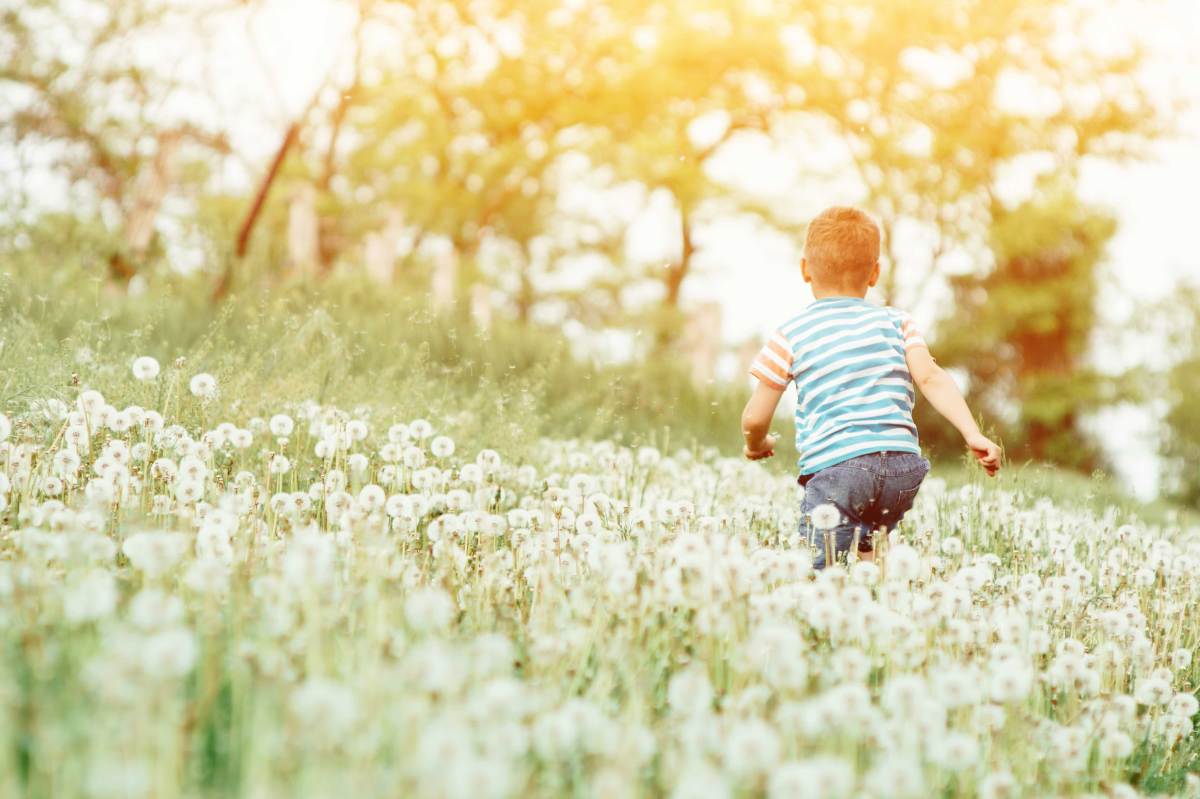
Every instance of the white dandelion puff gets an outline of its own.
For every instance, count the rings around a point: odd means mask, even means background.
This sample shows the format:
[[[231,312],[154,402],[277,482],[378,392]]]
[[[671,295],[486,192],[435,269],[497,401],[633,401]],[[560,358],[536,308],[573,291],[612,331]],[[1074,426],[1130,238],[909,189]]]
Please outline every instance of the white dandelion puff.
[[[824,503],[814,507],[811,513],[811,521],[814,528],[821,530],[830,530],[836,527],[841,522],[842,518],[841,512],[835,505],[828,503]]]
[[[132,366],[132,373],[137,380],[145,382],[151,381],[157,378],[160,373],[160,366],[157,360],[149,356],[140,356],[133,361]]]
[[[198,373],[192,377],[189,383],[189,389],[193,395],[203,400],[211,399],[216,396],[217,390],[217,381],[210,373]]]

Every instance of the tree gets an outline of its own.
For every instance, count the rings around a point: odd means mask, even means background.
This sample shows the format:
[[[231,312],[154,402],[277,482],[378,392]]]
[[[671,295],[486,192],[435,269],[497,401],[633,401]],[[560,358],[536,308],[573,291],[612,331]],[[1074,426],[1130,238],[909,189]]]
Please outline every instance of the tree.
[[[702,227],[716,218],[748,215],[789,236],[802,230],[786,208],[772,208],[714,179],[710,165],[725,147],[750,134],[788,146],[795,131],[842,148],[839,163],[802,161],[805,180],[830,169],[850,173],[858,183],[858,199],[882,219],[890,263],[882,289],[886,300],[910,304],[939,279],[946,253],[985,249],[1002,177],[1019,161],[1068,172],[1086,155],[1125,156],[1162,129],[1164,116],[1138,84],[1139,51],[1094,52],[1085,45],[1066,47],[1059,31],[1095,23],[1099,11],[1067,0],[922,0],[904,4],[872,0],[729,3],[724,0],[602,0],[572,4],[535,0],[488,3],[380,0],[360,5],[359,47],[341,86],[329,93],[286,176],[318,187],[324,260],[356,260],[368,236],[401,218],[417,243],[444,238],[462,263],[456,281],[484,280],[509,296],[522,319],[540,302],[567,299],[575,315],[607,325],[628,308],[614,298],[636,284],[654,286],[668,329],[699,250]],[[678,255],[667,264],[630,264],[620,240],[635,211],[608,220],[567,207],[562,190],[589,180],[608,190],[639,186],[643,198],[666,192],[678,212]],[[579,254],[593,254],[606,266],[575,288],[551,287],[555,274],[576,273]],[[927,244],[897,249],[904,227],[922,230]]]
[[[779,29],[793,44],[791,60],[769,82],[778,88],[779,115],[796,114],[827,125],[832,139],[840,140],[861,186],[863,203],[882,220],[887,268],[880,290],[886,302],[913,305],[940,276],[948,253],[985,246],[1000,206],[998,183],[1017,161],[1046,175],[1071,171],[1084,156],[1123,157],[1138,153],[1141,144],[1163,131],[1169,116],[1154,103],[1140,81],[1141,50],[1134,40],[1117,52],[1092,49],[1087,35],[1065,39],[1062,30],[1085,32],[1104,21],[1104,8],[1062,0],[919,0],[902,3],[872,0],[827,3],[814,1],[794,4]],[[897,246],[905,224],[923,231],[923,238],[908,237],[903,256]]]
[[[1065,43],[1062,29],[1083,30],[1103,21],[1099,10],[1066,0],[1007,0],[963,3],[958,0],[920,0],[914,3],[857,0],[835,3],[804,0],[787,4],[666,2],[655,4],[645,48],[633,51],[625,83],[613,85],[596,125],[607,134],[592,138],[596,163],[615,165],[614,178],[669,192],[679,213],[679,257],[665,267],[626,265],[626,280],[661,282],[661,303],[670,315],[691,272],[701,225],[719,216],[750,213],[784,235],[800,232],[785,208],[769,208],[712,179],[708,162],[738,137],[764,134],[785,147],[800,134],[823,144],[821,160],[798,155],[805,184],[832,171],[856,177],[858,196],[830,195],[830,201],[860,201],[882,220],[888,266],[881,289],[885,302],[912,305],[942,279],[948,254],[986,253],[989,231],[1003,209],[999,184],[1015,169],[1044,174],[1071,173],[1085,156],[1128,157],[1166,129],[1167,111],[1154,103],[1139,81],[1142,55],[1135,41],[1117,52],[1092,49],[1087,36]],[[706,141],[696,141],[691,125],[714,114],[724,118],[724,127]],[[924,234],[900,246],[904,230]]]
[[[603,250],[607,236],[572,229],[558,204],[558,185],[565,169],[564,156],[579,153],[591,132],[586,123],[590,104],[625,30],[617,25],[590,25],[586,11],[564,17],[560,4],[548,1],[485,3],[410,2],[375,3],[358,31],[362,44],[350,91],[334,105],[327,123],[309,135],[292,181],[311,181],[320,189],[323,220],[336,230],[328,261],[359,255],[367,237],[390,220],[400,220],[411,232],[410,254],[435,237],[448,243],[459,266],[452,270],[459,295],[467,282],[491,281],[511,295],[519,317],[527,318],[534,303],[536,278],[552,269],[547,252]],[[485,275],[480,252],[488,247],[505,268]],[[549,247],[544,240],[553,227],[557,238]]]
[[[139,57],[139,45],[181,22],[180,17],[199,12],[195,6],[186,10],[163,0],[130,0],[124,3],[48,0],[0,11],[0,82],[9,101],[0,113],[0,139],[6,140],[21,163],[16,186],[8,187],[10,207],[26,210],[22,222],[36,221],[47,210],[31,204],[30,187],[56,178],[68,196],[75,225],[91,225],[90,240],[102,240],[109,271],[114,280],[128,281],[152,252],[158,218],[168,197],[194,166],[197,158],[227,151],[224,138],[198,121],[178,116],[167,118],[154,109],[179,86],[162,71]],[[67,218],[59,213],[55,229]]]
[[[963,370],[968,380],[968,400],[991,424],[1000,421],[1000,432],[1010,456],[1049,462],[1084,470],[1096,469],[1100,462],[1099,451],[1079,423],[1088,412],[1131,396],[1127,379],[1106,374],[1089,364],[1089,346],[1096,321],[1096,303],[1104,250],[1116,227],[1113,217],[1080,201],[1068,181],[1047,185],[1028,201],[997,212],[990,239],[995,264],[980,273],[951,277],[955,312],[940,326],[935,349],[942,365]],[[925,409],[922,432],[930,444],[946,438],[945,426],[934,427]]]
[[[1196,465],[1200,460],[1200,403],[1196,399],[1200,394],[1200,334],[1195,321],[1200,312],[1200,285],[1181,290],[1166,303],[1160,314],[1171,327],[1167,334],[1173,350],[1178,353],[1165,375],[1163,437],[1160,450],[1164,461],[1164,488],[1167,495],[1194,508],[1200,509],[1200,471]]]

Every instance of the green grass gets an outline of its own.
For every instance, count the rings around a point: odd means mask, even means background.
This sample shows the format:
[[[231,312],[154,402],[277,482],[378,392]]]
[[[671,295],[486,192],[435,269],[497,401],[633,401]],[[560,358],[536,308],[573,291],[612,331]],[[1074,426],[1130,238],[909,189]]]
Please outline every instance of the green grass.
[[[651,442],[672,447],[716,445],[727,451],[739,446],[738,424],[743,392],[730,385],[697,390],[684,370],[666,362],[604,366],[574,360],[567,341],[554,330],[500,322],[485,332],[456,314],[438,315],[426,310],[424,299],[350,278],[284,286],[272,291],[245,289],[216,308],[208,302],[204,283],[183,278],[165,279],[150,293],[135,297],[115,294],[101,280],[11,270],[0,277],[0,409],[22,411],[33,399],[54,396],[72,400],[80,386],[99,389],[115,405],[159,401],[133,379],[128,366],[139,354],[156,356],[165,368],[159,391],[184,390],[191,375],[203,371],[216,375],[222,394],[209,408],[213,417],[263,415],[304,400],[393,411],[403,417],[434,416],[452,421],[452,433],[518,454],[536,436],[607,438],[630,444]]]
[[[738,421],[747,390],[740,383],[695,387],[687,372],[666,356],[612,367],[573,359],[568,342],[554,329],[502,321],[483,331],[462,314],[434,314],[411,286],[382,287],[357,278],[332,278],[317,282],[244,286],[219,305],[211,304],[205,279],[160,276],[140,297],[117,292],[105,280],[73,268],[49,270],[12,262],[0,276],[0,410],[19,413],[32,400],[53,396],[72,400],[81,386],[99,389],[112,404],[160,405],[163,398],[133,380],[129,367],[135,356],[152,355],[164,365],[157,392],[184,392],[190,376],[203,370],[217,376],[222,394],[209,406],[210,420],[267,415],[305,399],[408,417],[437,416],[451,435],[520,456],[536,437],[609,439],[631,445],[650,443],[669,449],[713,446],[730,455],[740,451]],[[1073,505],[1114,507],[1157,523],[1196,523],[1197,514],[1165,502],[1139,503],[1107,474],[1083,475],[1037,464],[1009,464],[999,479],[1013,489]],[[767,466],[781,473],[795,469],[791,419],[781,411],[772,429],[780,435],[778,454]],[[980,477],[980,471],[962,461],[937,462],[934,473],[955,485]]]
[[[143,296],[112,295],[104,284],[59,271],[41,274],[13,269],[0,278],[0,411],[22,411],[31,400],[49,396],[73,399],[81,386],[97,388],[116,406],[135,403],[160,409],[198,429],[220,420],[270,414],[307,399],[375,412],[381,420],[428,416],[469,451],[491,446],[516,459],[531,453],[539,438],[610,438],[627,444],[654,443],[665,449],[713,446],[730,455],[741,447],[736,425],[746,391],[735,384],[696,389],[685,372],[662,362],[605,367],[574,360],[566,341],[552,330],[501,323],[483,332],[458,315],[438,316],[423,309],[423,298],[349,279],[287,286],[268,292],[244,289],[216,309],[208,303],[203,283],[182,278],[164,280]],[[220,681],[188,685],[198,715],[185,725],[192,752],[188,781],[203,795],[221,796],[227,786],[250,784],[255,759],[270,760],[266,743],[237,733],[256,729],[247,707],[277,711],[270,696],[243,705],[250,679],[237,669],[217,669],[238,638],[205,640],[217,660],[203,662],[204,674],[222,673]],[[1118,519],[1137,516],[1153,524],[1191,524],[1196,519],[1165,503],[1141,504],[1126,495],[1112,478],[1074,474],[1043,466],[1009,464],[994,483],[1032,505],[1045,498],[1065,507],[1116,508]],[[608,675],[621,692],[636,690],[640,673],[660,708],[668,671],[608,662],[614,650],[607,632],[565,675],[547,675],[577,693],[606,690],[597,674]],[[9,642],[3,659],[21,667],[12,671],[26,709],[55,704],[66,674],[79,671],[79,661],[55,660],[57,671],[39,671],[42,658],[58,657],[28,636]],[[1150,749],[1138,753],[1137,786],[1146,791],[1180,791],[1200,745],[1195,735],[1170,759]],[[693,627],[659,615],[652,630],[662,651],[712,659],[721,682],[730,681],[723,642],[707,655],[693,650],[697,637]],[[949,509],[933,522],[939,534],[953,534],[955,524],[996,538],[1004,518],[975,509],[966,520],[953,521]],[[71,737],[55,744],[67,752],[92,735],[90,705],[79,703],[57,722]],[[26,783],[32,762],[60,763],[59,752],[17,744],[8,760]],[[953,487],[988,480],[971,464],[952,461],[936,464],[934,474]],[[208,406],[184,396],[188,379],[201,370],[216,375],[221,395]],[[134,356],[155,355],[165,372],[153,386],[136,383],[128,369]],[[781,474],[792,470],[791,421],[781,415],[774,429],[783,435],[779,454],[768,466]],[[482,606],[470,625],[520,628],[520,618],[501,619],[501,606]],[[347,640],[362,642],[355,608],[346,606]],[[24,725],[48,722],[29,711],[17,719]],[[640,643],[623,651],[645,653]]]

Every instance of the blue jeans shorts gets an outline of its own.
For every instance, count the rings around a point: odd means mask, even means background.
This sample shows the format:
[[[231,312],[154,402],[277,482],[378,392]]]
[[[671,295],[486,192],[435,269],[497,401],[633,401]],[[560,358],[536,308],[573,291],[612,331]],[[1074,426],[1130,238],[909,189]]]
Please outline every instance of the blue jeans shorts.
[[[857,533],[859,551],[871,551],[873,533],[881,528],[894,529],[912,506],[923,480],[930,470],[930,461],[919,455],[905,452],[885,451],[855,457],[808,475],[801,475],[798,482],[806,488],[801,510],[800,532],[814,549],[813,564],[815,569],[824,569],[827,558],[826,534],[832,535],[834,557],[843,560],[854,543]],[[828,530],[818,529],[812,524],[811,515],[815,507],[829,503],[839,510],[840,520],[836,526]]]

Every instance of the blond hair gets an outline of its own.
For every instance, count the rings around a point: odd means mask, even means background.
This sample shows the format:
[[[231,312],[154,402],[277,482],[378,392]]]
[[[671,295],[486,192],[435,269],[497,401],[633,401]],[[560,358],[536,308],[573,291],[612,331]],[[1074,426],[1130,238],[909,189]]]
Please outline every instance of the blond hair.
[[[881,236],[879,227],[867,213],[853,207],[835,206],[824,210],[809,224],[805,242],[804,253],[813,279],[827,286],[856,289],[865,287],[880,256]]]

